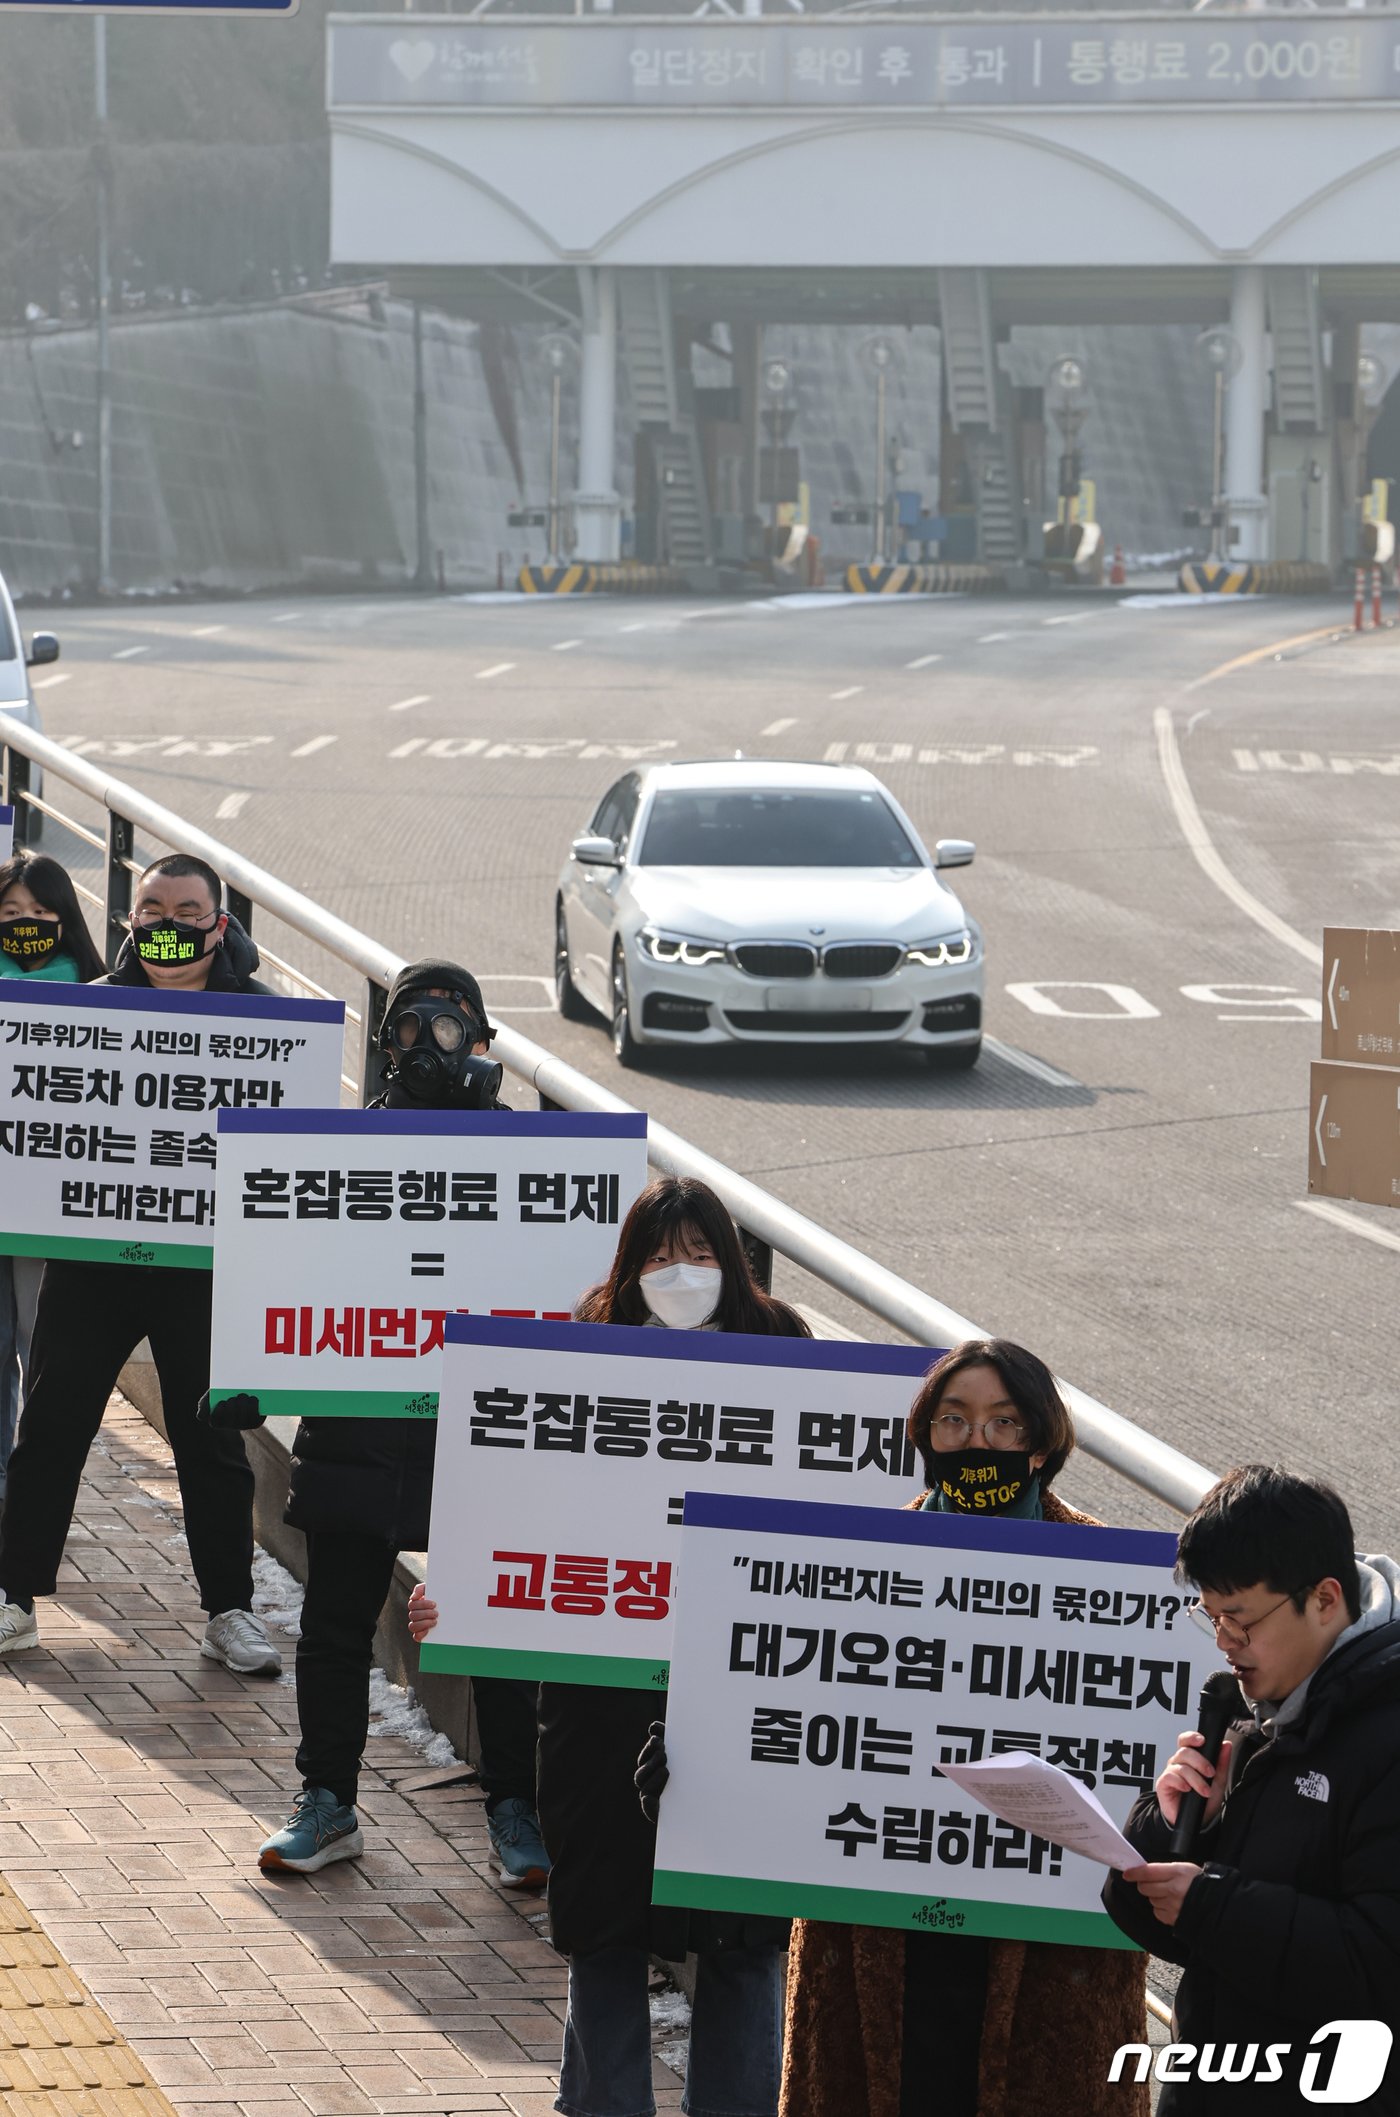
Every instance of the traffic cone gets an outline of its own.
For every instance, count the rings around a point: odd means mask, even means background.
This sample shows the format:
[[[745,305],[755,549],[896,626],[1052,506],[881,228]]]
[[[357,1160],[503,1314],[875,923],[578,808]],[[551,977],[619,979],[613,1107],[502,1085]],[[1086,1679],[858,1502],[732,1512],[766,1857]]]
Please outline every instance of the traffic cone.
[[[1121,545],[1115,545],[1109,579],[1112,586],[1122,586],[1126,584],[1126,572],[1123,549]]]

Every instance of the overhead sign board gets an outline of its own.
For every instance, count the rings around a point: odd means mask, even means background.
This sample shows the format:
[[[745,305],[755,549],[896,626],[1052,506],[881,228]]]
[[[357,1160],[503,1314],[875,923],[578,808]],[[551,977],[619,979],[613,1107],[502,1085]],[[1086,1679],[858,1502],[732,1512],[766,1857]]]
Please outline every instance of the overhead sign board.
[[[1400,1070],[1364,1065],[1335,1064],[1324,1060],[1311,1065],[1311,1086],[1308,1191],[1313,1195],[1352,1199],[1400,1209]]]
[[[1332,928],[1324,931],[1322,1055],[1323,1059],[1379,1067],[1400,1068],[1400,931]]]
[[[844,16],[781,22],[587,19],[563,22],[468,20],[427,16],[341,17],[330,22],[330,107],[508,107],[641,109],[765,107],[912,109],[1357,103],[1400,100],[1400,19],[1380,12],[1374,17],[1058,17],[857,21]]]

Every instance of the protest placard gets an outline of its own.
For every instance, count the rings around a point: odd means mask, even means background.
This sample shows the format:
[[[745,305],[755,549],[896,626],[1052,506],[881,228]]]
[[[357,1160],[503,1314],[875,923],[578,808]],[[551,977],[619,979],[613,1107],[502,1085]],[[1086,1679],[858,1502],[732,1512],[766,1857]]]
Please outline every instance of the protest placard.
[[[220,1127],[219,1211],[215,1258],[211,1399],[254,1392],[265,1414],[436,1417],[446,1324],[455,1314],[568,1317],[578,1296],[611,1269],[622,1219],[646,1180],[646,1119],[640,1114],[348,1111],[225,1114]]]
[[[14,817],[14,805],[0,804],[0,862],[8,860],[13,851]]]
[[[1026,1750],[1082,1780],[1118,1825],[1167,1763],[1182,1728],[1195,1722],[1201,1679],[1221,1663],[1212,1641],[1185,1617],[1190,1597],[1172,1577],[1176,1538],[1167,1533],[692,1495],[687,1495],[667,1732],[671,1777],[661,1807],[654,1896],[658,1903],[1111,1947],[1129,1946],[1100,1908],[1103,1867],[993,1816],[939,1773],[939,1766]],[[900,1582],[899,1597],[869,1592],[884,1580]]]
[[[0,983],[0,1253],[167,1266],[208,1267],[212,1254],[219,1113],[257,1108],[277,1111],[336,1102],[340,1091],[344,1013],[343,1002],[11,980]]]
[[[441,1619],[421,1658],[424,1668],[656,1689],[666,1687],[685,1489],[817,1499],[836,1492],[896,1508],[922,1486],[904,1425],[917,1385],[937,1354],[926,1348],[600,1325],[515,1324],[458,1317],[448,1323],[428,1576]],[[879,1592],[897,1595],[898,1583],[887,1574]]]

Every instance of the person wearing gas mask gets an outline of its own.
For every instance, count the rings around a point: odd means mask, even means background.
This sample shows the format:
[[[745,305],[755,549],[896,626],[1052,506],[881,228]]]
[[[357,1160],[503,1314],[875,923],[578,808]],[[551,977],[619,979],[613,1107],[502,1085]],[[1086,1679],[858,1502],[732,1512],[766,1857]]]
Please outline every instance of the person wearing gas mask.
[[[356,1803],[367,1730],[374,1637],[400,1551],[427,1547],[436,1437],[436,1421],[317,1417],[300,1422],[294,1439],[287,1521],[306,1535],[307,1576],[295,1666],[300,1737],[295,1763],[303,1782],[287,1823],[262,1843],[258,1863],[265,1872],[311,1873],[364,1850]],[[396,1111],[475,1111],[507,1108],[497,1099],[503,1068],[488,1055],[492,1035],[478,982],[467,970],[451,962],[426,960],[402,969],[388,993],[380,1038],[384,1091],[368,1107]],[[502,1879],[508,1887],[542,1887],[549,1868],[535,1812],[536,1685],[508,1679],[475,1678],[474,1689],[488,1830]],[[244,1394],[223,1401],[210,1415],[216,1421],[248,1426],[260,1422],[256,1397]]]
[[[278,1674],[282,1660],[252,1609],[253,1477],[239,1433],[213,1430],[196,1415],[209,1383],[212,1272],[208,1270],[54,1260],[44,1267],[33,1333],[29,1380],[0,1515],[0,1654],[38,1645],[34,1598],[53,1594],[85,1463],[122,1367],[143,1338],[149,1339],[160,1385],[163,1417],[178,1476],[191,1563],[207,1620],[200,1653],[240,1673]],[[221,909],[221,880],[204,861],[176,853],[152,863],[136,882],[129,930],[111,974],[94,985],[271,995],[255,978],[259,952],[239,922]]]
[[[1149,2089],[1109,2081],[1110,2060],[1120,2044],[1146,2040],[1146,1957],[1117,1950],[796,1920],[789,1966],[782,2117],[1001,2117],[1148,2117]],[[1103,1526],[1067,1504],[1050,1488],[1075,1446],[1074,1424],[1050,1371],[1035,1355],[1005,1339],[962,1342],[933,1364],[911,1408],[907,1428],[921,1461],[927,1488],[911,1507],[972,1518],[1013,1518]]]

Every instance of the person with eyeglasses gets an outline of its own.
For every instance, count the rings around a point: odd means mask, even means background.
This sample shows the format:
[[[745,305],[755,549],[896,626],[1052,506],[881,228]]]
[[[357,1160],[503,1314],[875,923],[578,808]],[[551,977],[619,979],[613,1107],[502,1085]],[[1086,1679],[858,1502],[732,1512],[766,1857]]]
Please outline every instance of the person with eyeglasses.
[[[1215,1765],[1203,1758],[1201,1734],[1189,1729],[1150,1793],[1138,1800],[1123,1831],[1143,1862],[1110,1877],[1102,1895],[1106,1909],[1126,1934],[1183,1971],[1176,1997],[1173,2037],[1197,2047],[1253,2046],[1278,2055],[1248,2088],[1248,2111],[1295,2111],[1316,2100],[1360,2102],[1370,2117],[1400,2114],[1400,2056],[1385,2041],[1400,2020],[1400,1566],[1386,1556],[1358,1556],[1348,1508],[1330,1485],[1254,1463],[1232,1470],[1209,1492],[1179,1533],[1177,1574],[1200,1598],[1191,1615],[1214,1637],[1244,1696]],[[1308,2075],[1309,2042],[1335,2023],[1352,2024],[1352,2048],[1311,2058],[1338,2073],[1374,2060],[1382,2069],[1362,2092],[1302,2094],[1319,2083]],[[1241,2086],[1196,2078],[1164,2085],[1157,2117],[1207,2117]],[[1205,1800],[1193,1859],[1174,1857],[1171,1839],[1184,1795]]]
[[[1149,2088],[1107,2077],[1116,2048],[1146,2039],[1146,1958],[1126,1951],[796,1920],[790,1952],[781,2117],[1148,2117]],[[1074,1424],[1050,1371],[1033,1353],[1005,1339],[966,1340],[937,1361],[924,1379],[909,1415],[908,1430],[923,1467],[926,1488],[913,1507],[975,1519],[1010,1518],[1103,1526],[1059,1498],[1052,1486],[1075,1446]]]
[[[31,1345],[31,1372],[0,1513],[0,1655],[39,1645],[35,1598],[53,1595],[87,1457],[122,1368],[143,1338],[148,1339],[158,1376],[165,1429],[175,1460],[192,1569],[207,1618],[199,1652],[239,1673],[278,1675],[282,1660],[253,1609],[253,1476],[240,1434],[213,1431],[196,1413],[209,1384],[212,1273],[208,1270],[50,1259],[41,1282]],[[274,996],[255,976],[260,953],[238,920],[223,910],[219,875],[198,857],[172,853],[151,864],[136,881],[130,923],[112,972],[92,985]]]

